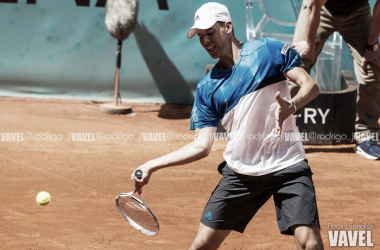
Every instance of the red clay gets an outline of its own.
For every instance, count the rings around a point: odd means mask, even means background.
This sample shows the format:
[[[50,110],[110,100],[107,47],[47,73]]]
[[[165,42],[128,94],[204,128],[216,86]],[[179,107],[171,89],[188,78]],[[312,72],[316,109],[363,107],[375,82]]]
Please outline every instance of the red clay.
[[[0,132],[12,132],[13,136],[22,134],[21,142],[0,141],[0,186],[0,249],[50,250],[55,249],[112,249],[175,250],[188,248],[196,232],[203,208],[220,177],[216,169],[221,160],[226,141],[215,141],[211,154],[201,161],[183,166],[165,169],[154,173],[148,186],[144,187],[144,194],[160,223],[161,231],[157,236],[146,236],[132,228],[117,211],[114,199],[118,193],[131,191],[130,174],[139,164],[169,152],[191,141],[192,131],[188,131],[191,106],[131,103],[134,113],[129,115],[111,115],[100,112],[98,103],[82,101],[18,98],[1,97],[0,102]],[[306,150],[310,165],[313,170],[325,249],[329,249],[328,225],[364,225],[372,225],[371,234],[375,250],[380,243],[379,216],[380,198],[379,161],[370,161],[354,153],[351,145],[329,146],[308,146]],[[249,225],[244,234],[231,233],[220,249],[296,249],[293,237],[280,235],[277,225],[273,202],[269,201],[258,213]],[[94,141],[82,142],[67,142],[68,134],[86,131]],[[52,200],[48,206],[39,206],[35,200],[37,193],[43,190],[50,192]],[[137,141],[141,138],[147,140],[161,138],[167,141]],[[109,140],[92,138],[101,133]],[[149,132],[161,133],[155,138]],[[178,138],[170,141],[171,134]],[[30,136],[35,136],[31,141],[26,139]],[[351,249],[366,249],[364,246]]]

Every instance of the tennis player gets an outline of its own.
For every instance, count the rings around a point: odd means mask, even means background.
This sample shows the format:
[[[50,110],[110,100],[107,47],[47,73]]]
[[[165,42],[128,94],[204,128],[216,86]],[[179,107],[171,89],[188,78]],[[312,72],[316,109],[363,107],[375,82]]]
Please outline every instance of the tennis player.
[[[225,160],[218,169],[222,175],[222,179],[215,189],[205,207],[197,234],[189,249],[217,249],[232,230],[243,233],[247,225],[259,209],[272,197],[275,204],[278,224],[281,234],[294,235],[298,249],[323,249],[315,192],[312,180],[312,172],[305,158],[305,153],[300,136],[284,137],[285,134],[299,134],[292,114],[318,95],[319,90],[313,79],[299,66],[303,63],[297,52],[289,46],[279,41],[269,38],[242,43],[234,35],[230,14],[226,6],[212,2],[203,5],[196,11],[193,25],[186,35],[191,38],[197,35],[202,46],[212,58],[219,59],[217,63],[198,84],[189,128],[195,131],[196,139],[180,149],[148,162],[138,167],[143,173],[143,178],[139,181],[132,172],[131,178],[138,189],[147,184],[153,172],[162,168],[190,163],[207,156],[213,144],[213,136],[220,122],[227,132],[230,139],[223,155]],[[299,92],[291,100],[289,90],[286,83],[287,78],[300,86]]]

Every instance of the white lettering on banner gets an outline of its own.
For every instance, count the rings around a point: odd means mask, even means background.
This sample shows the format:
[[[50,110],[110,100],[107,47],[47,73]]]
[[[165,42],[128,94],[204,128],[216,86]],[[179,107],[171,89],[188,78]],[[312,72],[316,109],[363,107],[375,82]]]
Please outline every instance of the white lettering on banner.
[[[324,115],[322,111],[319,107],[318,109],[318,113],[321,115],[322,119],[322,124],[325,124],[326,122],[326,117],[328,114],[330,110],[331,109],[327,109]]]
[[[325,124],[326,122],[326,118],[328,114],[330,111],[330,109],[327,109],[324,113],[321,108],[316,109],[312,108],[305,108],[304,111],[304,124],[308,124],[308,122],[309,118],[313,124],[315,124],[317,123],[315,118],[317,115],[317,110],[322,119],[322,124]]]
[[[315,117],[317,113],[315,109],[313,108],[305,108],[304,111],[304,124],[307,124],[308,122],[309,117],[311,119],[313,124],[316,124],[316,120],[313,118]],[[310,113],[311,111],[311,115]]]

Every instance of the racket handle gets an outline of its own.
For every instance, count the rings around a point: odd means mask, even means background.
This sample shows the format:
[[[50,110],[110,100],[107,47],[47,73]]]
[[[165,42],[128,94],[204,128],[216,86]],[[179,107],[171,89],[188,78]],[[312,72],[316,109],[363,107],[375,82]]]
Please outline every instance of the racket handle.
[[[135,173],[135,177],[140,180],[142,179],[142,171],[140,170],[136,170]],[[141,188],[136,188],[136,185],[135,187],[135,192],[137,191],[139,194],[140,196],[142,193],[142,192]]]
[[[136,170],[135,173],[136,178],[140,180],[142,179],[142,171],[140,170]]]
[[[149,206],[144,197],[142,194],[142,191],[140,187],[140,189],[136,189],[136,186],[135,188],[138,193],[139,193],[141,200],[143,203],[145,207],[149,209]],[[142,176],[143,174],[141,170],[136,170],[135,173],[136,178],[140,180],[141,178],[142,180]]]

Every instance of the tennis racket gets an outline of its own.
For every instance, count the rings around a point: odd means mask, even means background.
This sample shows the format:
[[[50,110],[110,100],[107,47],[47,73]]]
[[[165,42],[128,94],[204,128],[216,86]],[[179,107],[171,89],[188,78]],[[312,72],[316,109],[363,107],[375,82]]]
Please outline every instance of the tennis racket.
[[[158,234],[159,230],[159,224],[157,219],[149,207],[143,195],[142,196],[142,191],[135,190],[132,192],[119,194],[116,198],[116,205],[121,214],[134,228],[147,235],[153,236]],[[138,179],[142,178],[142,170],[136,170],[135,175]],[[132,195],[137,192],[141,198],[139,199]]]

